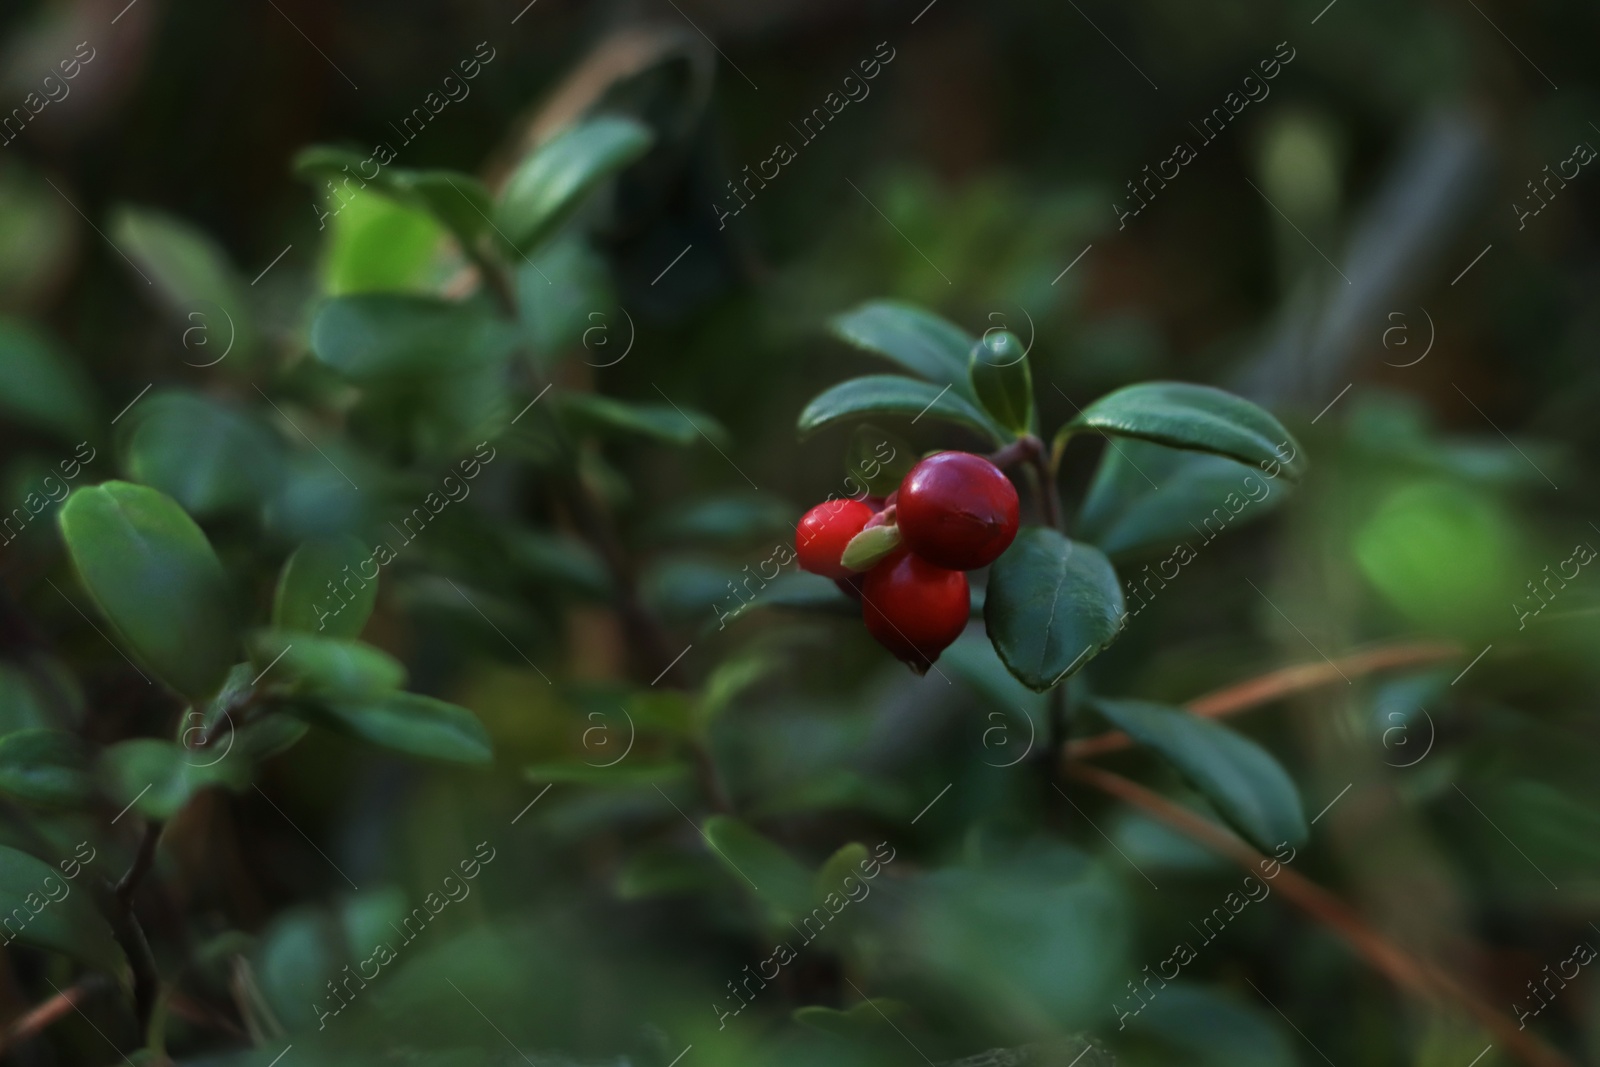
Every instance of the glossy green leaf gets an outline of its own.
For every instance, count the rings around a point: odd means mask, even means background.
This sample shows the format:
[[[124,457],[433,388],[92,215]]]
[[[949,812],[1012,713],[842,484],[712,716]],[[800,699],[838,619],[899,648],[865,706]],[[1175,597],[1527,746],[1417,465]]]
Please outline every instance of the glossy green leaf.
[[[722,862],[736,882],[749,887],[781,917],[797,916],[810,911],[812,877],[810,872],[781,848],[739,820],[728,816],[717,815],[705,820],[702,831],[714,855]]]
[[[192,751],[173,742],[152,738],[136,738],[112,745],[101,753],[97,771],[104,791],[119,808],[130,806],[142,816],[150,821],[165,821],[173,817],[201,790],[217,785],[238,791],[249,785],[251,769],[248,762],[233,752],[220,758],[204,749]]]
[[[126,452],[130,476],[171,496],[192,515],[203,516],[258,506],[274,492],[283,475],[282,445],[278,438],[255,421],[201,396],[175,392],[149,397],[136,409],[137,421]]]
[[[975,398],[967,373],[968,357],[975,340],[957,326],[913,304],[890,300],[879,300],[865,303],[834,318],[830,324],[833,333],[853,346],[886,358],[914,374],[940,386],[951,384],[954,390],[970,399]]]
[[[897,490],[904,477],[918,461],[918,454],[903,438],[870,424],[863,424],[855,427],[846,451],[846,495],[859,496],[863,486],[869,494],[886,497]]]
[[[63,731],[47,729],[28,729],[0,737],[0,793],[28,804],[66,808],[82,806],[92,798],[95,789],[87,747],[77,736]]]
[[[109,227],[109,240],[138,267],[135,290],[154,294],[173,320],[187,327],[202,326],[206,347],[192,349],[186,361],[198,365],[218,359],[225,350],[237,360],[247,358],[255,340],[253,321],[244,286],[221,246],[203,231],[184,220],[150,209],[123,207],[115,211]]]
[[[1214,720],[1197,716],[1181,709],[1148,702],[1096,699],[1092,706],[1110,724],[1161,755],[1216,807],[1219,813],[1257,847],[1269,852],[1284,842],[1297,846],[1305,842],[1309,832],[1298,792],[1287,772],[1267,750],[1248,738]]]
[[[69,553],[82,582],[124,646],[176,690],[198,701],[218,689],[237,657],[238,632],[223,568],[202,531],[171,498],[149,487],[114,481],[74,491],[61,508],[59,521]]]
[[[0,391],[0,411],[6,419],[58,435],[64,440],[78,441],[89,436],[94,426],[94,403],[89,381],[76,362],[51,339],[30,325],[12,319],[0,318],[0,380],[6,384]]]
[[[903,540],[898,525],[891,523],[865,528],[848,542],[841,556],[840,562],[842,566],[857,573],[865,572],[899,548]]]
[[[323,636],[299,631],[267,630],[253,633],[247,641],[253,664],[260,672],[261,684],[271,686],[287,684],[292,691],[322,697],[371,696],[400,688],[406,681],[406,670],[400,662],[381,650],[353,639]]]
[[[391,293],[370,293],[331,298],[319,306],[311,326],[310,345],[317,358],[349,379],[360,382],[394,378],[437,377],[491,365],[505,359],[517,343],[516,329],[496,318],[486,307],[475,303],[456,303],[437,298]]]
[[[0,915],[5,916],[2,943],[16,942],[44,949],[65,953],[93,966],[120,976],[125,965],[123,953],[114,939],[111,928],[94,903],[88,880],[97,876],[92,872],[84,879],[84,867],[98,857],[93,853],[81,864],[76,860],[63,860],[59,869],[19,850],[0,846]],[[99,876],[110,877],[112,872],[101,869]],[[65,876],[68,869],[78,875],[77,879]]]
[[[272,615],[273,625],[279,629],[317,633],[327,637],[358,637],[371,613],[377,596],[378,577],[368,578],[362,573],[361,564],[370,560],[371,551],[353,536],[302,543],[285,563],[278,580]]]
[[[1103,553],[1087,543],[1070,541],[1055,530],[1042,527],[1024,527],[1011,546],[991,567],[984,611],[987,632],[1002,661],[1017,679],[1036,691],[1047,690],[1081,667],[1116,639],[1121,630],[1124,605],[1117,575]]]
[[[996,420],[1017,434],[1033,432],[1036,420],[1031,370],[1027,354],[1018,338],[1007,330],[988,332],[972,347],[968,371],[973,390],[978,400]]]
[[[1225,391],[1207,386],[1181,382],[1150,382],[1124,387],[1092,403],[1058,433],[1055,446],[1058,451],[1070,434],[1093,429],[1111,435],[1141,438],[1171,447],[1218,454],[1267,470],[1279,470],[1289,481],[1297,481],[1306,469],[1300,446],[1274,416],[1253,403]]]
[[[1095,544],[1112,557],[1146,550],[1170,550],[1185,542],[1195,551],[1226,528],[1262,517],[1288,497],[1291,487],[1287,480],[1269,478],[1258,468],[1216,455],[1175,449],[1136,439],[1123,439],[1105,450],[1079,515],[1076,536]]]
[[[592,393],[565,392],[552,401],[576,427],[603,431],[614,431],[646,437],[681,446],[691,445],[704,438],[720,445],[727,444],[727,431],[712,417],[696,410],[671,405],[622,401]]]
[[[840,419],[888,414],[909,416],[913,422],[923,418],[963,425],[1000,444],[1014,436],[974,403],[950,388],[895,375],[878,375],[850,379],[827,390],[812,399],[798,417],[798,427],[802,437]]]
[[[551,138],[520,163],[503,188],[497,214],[500,228],[515,247],[526,252],[549,236],[604,182],[643,155],[651,146],[652,134],[643,123],[617,116],[600,116],[578,122]]]
[[[457,705],[418,694],[400,692],[371,697],[320,701],[301,710],[310,720],[368,742],[416,756],[463,763],[488,763],[492,758],[492,747],[487,731],[472,712]]]

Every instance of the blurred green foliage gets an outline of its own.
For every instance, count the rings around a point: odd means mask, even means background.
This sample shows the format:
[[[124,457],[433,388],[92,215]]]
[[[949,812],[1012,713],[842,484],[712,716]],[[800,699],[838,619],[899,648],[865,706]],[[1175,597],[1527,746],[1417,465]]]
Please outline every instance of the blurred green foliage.
[[[0,1009],[7,1024],[79,982],[82,1008],[5,1043],[17,1063],[369,1063],[858,1064],[997,1062],[1256,1065],[1532,1063],[1456,1001],[1394,986],[1278,882],[1212,939],[1202,925],[1242,884],[1229,859],[1065,771],[1061,749],[1120,727],[1139,743],[1085,757],[1266,850],[1293,839],[1292,871],[1330,889],[1392,946],[1444,968],[1497,1013],[1576,1063],[1600,1056],[1593,978],[1532,990],[1591,930],[1597,896],[1596,684],[1595,451],[1594,193],[1580,176],[1521,230],[1504,207],[1591,131],[1593,8],[1271,5],[703,5],[648,12],[612,5],[130,5],[59,1],[0,11],[7,109],[86,39],[100,56],[0,151]],[[889,485],[863,461],[951,447],[985,452],[1064,427],[1042,474],[1060,493],[1065,533],[1048,530],[1040,470],[1017,468],[1030,530],[974,592],[970,630],[919,680],[865,639],[856,607],[830,583],[776,563],[806,505]],[[1116,204],[1282,40],[1298,51],[1271,89],[1120,229]],[[882,40],[897,57],[734,218],[714,206]],[[1324,680],[1223,724],[1181,709],[1201,694],[1302,663]],[[437,117],[372,175],[372,150],[418,107]],[[1183,942],[1198,949],[1178,978],[1151,977]],[[1363,670],[1352,653],[1424,650]]]

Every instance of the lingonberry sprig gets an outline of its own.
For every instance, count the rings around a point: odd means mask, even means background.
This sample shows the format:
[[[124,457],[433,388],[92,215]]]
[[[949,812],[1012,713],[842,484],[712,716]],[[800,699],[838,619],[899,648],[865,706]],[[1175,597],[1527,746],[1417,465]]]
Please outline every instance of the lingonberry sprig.
[[[988,566],[1009,547],[1017,532],[1020,512],[1018,493],[1007,476],[986,458],[968,452],[944,451],[928,456],[914,466],[879,510],[857,500],[829,500],[809,510],[796,529],[796,551],[803,569],[835,580],[860,599],[866,628],[879,643],[920,674],[964,631],[971,610],[969,585],[964,572]]]

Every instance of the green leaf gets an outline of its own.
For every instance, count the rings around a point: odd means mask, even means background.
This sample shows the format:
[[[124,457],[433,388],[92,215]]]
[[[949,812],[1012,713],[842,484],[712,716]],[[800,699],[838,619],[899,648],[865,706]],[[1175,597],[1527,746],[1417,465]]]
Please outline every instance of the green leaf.
[[[26,803],[48,807],[69,808],[82,806],[92,798],[95,789],[87,746],[74,734],[52,729],[27,729],[0,738],[0,793]]]
[[[1077,851],[1050,840],[1035,840],[1002,857],[985,856],[983,862],[896,880],[894,914],[881,951],[891,953],[922,980],[946,988],[1002,1026],[1035,1032],[1057,1032],[1075,1022],[1104,1017],[1105,1005],[1137,967],[1127,958],[1132,929],[1128,891],[1101,865]]]
[[[727,443],[727,431],[713,418],[701,412],[665,404],[626,402],[592,393],[566,392],[559,395],[554,401],[568,420],[580,428],[617,431],[634,434],[682,446],[693,445],[702,435],[718,445]]]
[[[1013,436],[983,410],[951,389],[896,375],[877,375],[850,379],[827,390],[812,399],[799,416],[798,427],[802,437],[840,419],[885,414],[907,415],[914,421],[922,417],[963,425],[1001,444]]]
[[[125,966],[123,953],[117,944],[109,924],[92,901],[87,880],[81,883],[64,875],[69,862],[82,871],[76,860],[63,860],[60,870],[24,852],[0,845],[0,915],[5,915],[4,940],[64,953],[118,976]]]
[[[407,915],[409,902],[406,893],[398,886],[391,885],[361,891],[340,901],[338,908],[338,920],[344,935],[345,949],[351,959],[362,960],[371,956],[379,943],[388,943]]]
[[[781,921],[808,912],[812,905],[810,872],[786,852],[741,821],[728,816],[716,815],[705,820],[702,831],[713,852],[739,884],[748,886],[772,908]]]
[[[865,870],[862,865],[870,861],[870,854],[865,845],[858,842],[852,842],[841,847],[826,860],[818,872],[813,884],[813,899],[821,902],[829,893],[846,894],[845,880],[854,877],[859,883]]]
[[[201,765],[214,764],[225,758],[239,758],[252,765],[266,760],[292,747],[309,731],[309,725],[294,716],[277,711],[252,716],[241,727],[232,717],[232,712],[248,699],[262,672],[254,663],[244,662],[232,667],[224,685],[202,713],[190,710],[180,722],[176,740],[189,755],[186,762]],[[212,738],[209,744],[200,744],[209,732]]]
[[[329,146],[313,146],[298,153],[293,166],[298,176],[311,181],[332,180],[338,190],[336,215],[342,213],[365,192],[376,192],[410,207],[424,211],[451,232],[469,253],[475,252],[479,239],[491,228],[492,202],[482,183],[467,173],[444,169],[381,168],[369,179],[362,172],[362,164],[369,160],[357,152]]]
[[[852,571],[859,573],[865,572],[899,548],[903,540],[897,524],[889,524],[866,527],[848,542],[841,556],[841,565]]]
[[[0,662],[0,736],[27,729],[56,729],[74,727],[81,721],[81,696],[72,677],[58,665],[50,664],[51,679],[48,684],[24,668],[13,663]],[[65,698],[66,707],[59,707],[55,697],[58,692]]]
[[[853,346],[884,357],[916,375],[940,386],[948,384],[969,399],[976,399],[967,376],[968,355],[975,340],[955,325],[912,304],[889,300],[870,301],[834,318],[829,325],[835,335]]]
[[[1161,755],[1216,807],[1219,813],[1257,847],[1269,852],[1284,842],[1298,846],[1310,835],[1298,793],[1290,776],[1266,749],[1222,724],[1173,707],[1140,701],[1095,699],[1092,706],[1110,724]]]
[[[968,371],[974,393],[985,409],[1003,425],[1018,434],[1032,432],[1036,423],[1036,418],[1030,365],[1025,351],[1019,339],[1009,331],[999,330],[987,333],[972,347]]]
[[[646,846],[633,852],[624,859],[617,876],[615,886],[618,897],[624,900],[635,900],[667,895],[710,895],[723,883],[724,871],[716,861],[703,853],[689,854],[673,848]]]
[[[247,641],[252,660],[264,682],[270,685],[287,682],[293,692],[323,697],[355,697],[376,695],[400,688],[406,681],[406,670],[400,662],[381,650],[353,639],[321,636],[297,631],[267,630],[253,633]]]
[[[1268,478],[1260,470],[1217,455],[1179,450],[1131,438],[1104,452],[1077,520],[1076,536],[1093,543],[1113,557],[1150,549],[1172,550],[1182,541],[1197,549],[1237,518],[1240,524],[1263,516],[1282,502],[1290,491],[1288,483]]]
[[[223,568],[202,531],[172,499],[154,489],[117,481],[73,491],[58,513],[67,548],[83,584],[124,645],[180,693],[201,701],[219,687],[237,657],[238,633]]]
[[[1034,690],[1045,691],[1079,669],[1112,642],[1121,631],[1124,604],[1116,573],[1102,552],[1088,544],[1070,541],[1055,530],[1042,527],[1024,527],[1008,550],[991,566],[984,615],[987,629],[998,655],[1015,677]]]
[[[516,248],[526,253],[553,233],[600,184],[642,156],[652,144],[652,133],[643,123],[617,116],[599,116],[579,122],[558,133],[521,162],[505,184],[498,211],[500,228]]]
[[[103,788],[118,807],[131,806],[147,820],[165,821],[177,814],[199,791],[214,786],[222,786],[238,791],[249,785],[251,768],[244,759],[224,757],[215,761],[203,750],[192,752],[173,742],[152,738],[136,738],[113,745],[103,751],[98,764],[98,772]]]
[[[870,424],[861,424],[854,429],[846,454],[846,479],[844,486],[848,495],[857,496],[860,491],[857,481],[872,495],[885,497],[897,490],[904,477],[918,461],[914,448],[900,437]]]
[[[1173,1061],[1196,1067],[1294,1067],[1302,1061],[1296,1051],[1296,1038],[1271,1009],[1241,1002],[1238,997],[1221,989],[1175,981],[1161,988],[1161,996],[1153,998],[1129,1019],[1133,1034],[1143,1040],[1156,1042],[1175,1053]]]
[[[403,190],[445,225],[465,248],[472,250],[492,228],[493,202],[486,188],[471,175],[446,169],[403,170],[392,175],[395,186]]]
[[[895,1036],[891,1020],[906,1015],[909,1009],[903,1002],[889,998],[869,998],[843,1011],[820,1005],[810,1005],[795,1009],[792,1015],[795,1022],[832,1035],[854,1041],[867,1041]]]
[[[310,345],[317,358],[349,379],[360,382],[391,378],[434,377],[482,367],[504,360],[518,343],[517,332],[479,304],[450,302],[439,298],[390,293],[370,293],[331,298],[319,306],[311,326]]]
[[[791,504],[778,497],[747,490],[743,493],[702,498],[669,508],[663,516],[652,523],[650,529],[653,538],[666,542],[704,545],[707,541],[737,546],[768,534],[780,537],[785,541],[791,540],[794,525],[798,517]]]
[[[272,616],[273,626],[279,629],[318,633],[328,637],[358,637],[371,613],[376,599],[378,580],[361,575],[359,564],[369,559],[371,552],[353,536],[307,542],[298,547],[283,566],[277,585]]]
[[[51,339],[28,324],[10,319],[0,319],[0,379],[6,386],[0,393],[0,412],[13,421],[59,435],[65,440],[81,440],[89,436],[94,424],[94,403],[89,381],[77,363]]]
[[[153,396],[138,408],[138,418],[127,450],[129,474],[140,482],[165,492],[193,515],[202,516],[257,506],[274,493],[284,474],[281,441],[258,423],[196,394],[172,392]]]
[[[695,706],[692,718],[693,731],[703,739],[712,723],[725,712],[740,695],[768,677],[783,665],[783,658],[766,650],[752,647],[724,659],[711,673]]]
[[[320,268],[325,293],[333,296],[367,292],[394,291],[422,292],[430,288],[436,268],[436,255],[447,231],[427,212],[379,194],[358,192],[328,219],[328,235],[324,240]]]
[[[342,938],[331,917],[322,910],[302,907],[279,913],[264,932],[253,955],[253,968],[260,989],[273,1015],[291,1033],[315,1028],[319,1020],[319,1005],[326,1004],[323,1013],[333,1010],[327,984],[339,977],[343,959]]]
[[[507,555],[521,571],[537,581],[595,599],[606,599],[611,595],[612,578],[599,554],[585,542],[569,534],[553,533],[522,527],[505,531]]]
[[[201,230],[187,222],[158,211],[123,206],[113,214],[109,239],[132,260],[151,285],[135,285],[138,290],[154,292],[172,319],[186,325],[202,321],[208,333],[220,339],[225,325],[230,343],[218,346],[240,357],[247,357],[254,343],[253,322],[244,287],[223,249]],[[192,361],[198,365],[217,357],[210,354]],[[220,311],[224,321],[218,322],[211,317]],[[204,319],[190,318],[198,312]]]
[[[1216,388],[1184,382],[1148,382],[1125,387],[1095,401],[1058,432],[1055,443],[1057,455],[1071,434],[1087,430],[1148,440],[1171,447],[1213,453],[1276,471],[1281,464],[1283,474],[1291,481],[1298,481],[1306,467],[1299,445],[1277,419],[1262,408],[1235,395]]]
[[[471,710],[416,693],[393,693],[375,697],[323,701],[296,709],[312,721],[365,741],[412,755],[463,763],[486,763],[492,761],[492,746],[487,732]]]

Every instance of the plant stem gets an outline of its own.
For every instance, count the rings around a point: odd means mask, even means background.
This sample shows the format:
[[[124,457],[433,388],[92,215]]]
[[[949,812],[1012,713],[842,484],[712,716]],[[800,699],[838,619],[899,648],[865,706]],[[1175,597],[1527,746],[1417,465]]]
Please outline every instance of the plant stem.
[[[1188,702],[1186,709],[1196,715],[1215,718],[1233,715],[1294,694],[1378,671],[1417,666],[1459,658],[1463,653],[1461,646],[1436,642],[1418,642],[1384,646],[1348,655],[1338,660],[1293,665],[1217,690]],[[1125,749],[1133,745],[1127,735],[1116,730],[1070,743],[1062,755],[1065,760],[1079,760]]]
[[[135,1012],[141,1044],[147,1041],[150,1023],[159,996],[160,979],[148,941],[133,909],[133,898],[140,883],[152,867],[163,826],[161,822],[147,822],[133,863],[114,888],[115,905],[112,924],[113,934],[129,960],[134,979]]]
[[[1041,439],[1032,434],[1023,434],[1007,445],[986,457],[1002,470],[1020,463],[1027,463],[1034,469],[1039,480],[1040,508],[1045,524],[1061,530],[1061,506],[1053,472],[1047,459],[1045,446]]]
[[[1345,941],[1347,945],[1399,988],[1429,1001],[1450,1000],[1465,1008],[1486,1029],[1528,1067],[1572,1067],[1570,1061],[1526,1031],[1436,966],[1414,958],[1389,940],[1333,893],[1295,871],[1280,865],[1274,885],[1286,898]],[[1266,857],[1218,826],[1126,778],[1083,763],[1068,762],[1066,775],[1130,804],[1254,873],[1265,871]]]

